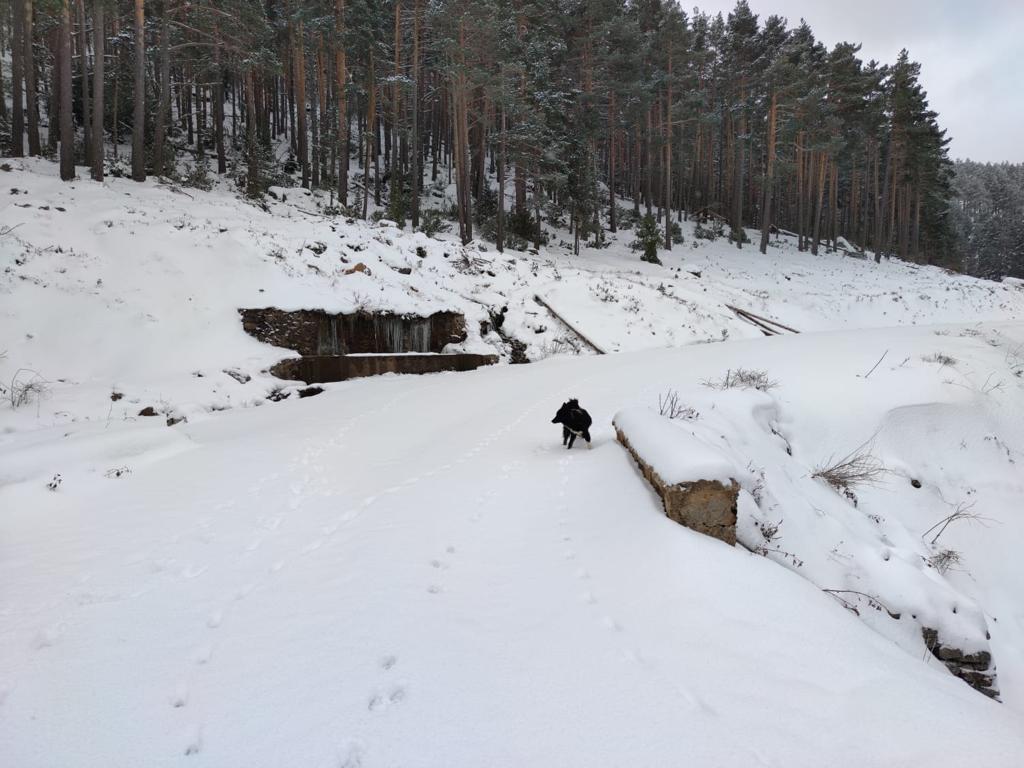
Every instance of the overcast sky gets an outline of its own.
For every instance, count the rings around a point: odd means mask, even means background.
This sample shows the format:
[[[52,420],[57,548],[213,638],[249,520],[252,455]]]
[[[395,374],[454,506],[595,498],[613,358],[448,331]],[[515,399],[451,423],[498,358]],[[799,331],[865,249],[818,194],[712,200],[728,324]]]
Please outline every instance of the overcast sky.
[[[950,157],[987,161],[1024,162],[1024,0],[811,0],[747,0],[752,10],[762,20],[773,13],[787,18],[792,28],[804,17],[819,40],[829,47],[842,40],[862,43],[861,58],[866,61],[872,58],[884,63],[894,62],[901,48],[907,48],[911,58],[922,64],[922,85],[928,93],[930,107],[939,113],[939,122],[951,138]],[[727,12],[735,6],[735,0],[700,0],[695,4],[707,13]],[[693,0],[679,0],[684,10],[693,7]]]

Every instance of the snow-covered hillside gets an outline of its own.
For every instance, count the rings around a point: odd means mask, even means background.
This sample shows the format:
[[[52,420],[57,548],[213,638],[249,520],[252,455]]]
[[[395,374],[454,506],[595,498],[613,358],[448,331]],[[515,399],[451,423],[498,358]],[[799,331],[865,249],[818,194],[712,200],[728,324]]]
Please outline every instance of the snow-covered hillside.
[[[493,330],[482,338],[480,324],[506,308],[502,330],[522,342],[530,359],[591,349],[534,299],[538,296],[606,352],[623,351],[761,336],[759,329],[735,316],[727,304],[768,316],[801,331],[910,324],[1024,319],[1024,290],[893,261],[880,264],[834,254],[812,257],[782,237],[765,257],[748,247],[740,251],[722,239],[712,243],[694,238],[684,225],[686,243],[663,255],[665,267],[643,264],[627,244],[634,238],[629,230],[612,237],[610,247],[573,256],[564,248],[545,248],[537,255],[497,251],[475,242],[464,249],[450,233],[435,239],[390,227],[316,214],[330,200],[298,189],[277,190],[266,211],[244,202],[226,185],[210,193],[126,180],[59,182],[46,161],[11,160],[0,176],[12,192],[1,199],[0,224],[14,229],[0,240],[0,324],[0,382],[24,367],[49,382],[49,398],[22,413],[19,429],[86,418],[108,420],[134,417],[144,407],[195,420],[210,412],[259,404],[281,383],[262,372],[268,365],[296,353],[258,343],[243,333],[236,310],[245,307],[314,308],[347,313],[358,308],[424,314],[449,308],[465,314],[470,338],[459,349],[508,355],[510,350]],[[224,370],[252,376],[242,384]],[[111,406],[112,391],[125,396]],[[362,262],[370,273],[352,270]]]
[[[25,161],[2,176],[19,193],[3,197],[0,224],[15,227],[0,243],[0,383],[29,367],[46,382],[37,399],[18,408],[0,404],[0,751],[10,765],[492,766],[1019,766],[1024,760],[1024,567],[1017,551],[1024,540],[1024,290],[903,264],[804,254],[782,241],[769,254],[686,238],[659,266],[640,264],[624,231],[610,247],[573,257],[554,246],[532,255],[483,249],[314,214],[320,202],[292,189],[265,212],[222,190],[202,194],[122,181],[61,185]],[[461,350],[509,353],[505,340],[479,326],[507,306],[502,330],[524,342],[534,363],[418,377],[388,376],[330,384],[315,398],[267,402],[277,382],[264,369],[292,352],[261,344],[242,332],[238,307],[463,311],[470,335]],[[646,414],[671,389],[692,412],[667,426],[732,470],[741,486],[737,548],[673,524],[613,432],[615,413]],[[1003,703],[993,702],[953,677],[924,647],[924,625],[992,651]],[[862,445],[885,471],[844,497],[813,473]],[[594,416],[594,449],[563,450],[553,412],[572,395]],[[738,368],[762,371],[776,384],[763,392],[706,387]],[[804,332],[768,339],[725,306],[739,306]],[[533,298],[537,294],[599,347],[622,354],[595,355]],[[936,524],[956,510],[981,517],[952,521],[933,545]],[[944,572],[927,561],[942,550],[958,556]],[[136,417],[146,405],[183,421]]]

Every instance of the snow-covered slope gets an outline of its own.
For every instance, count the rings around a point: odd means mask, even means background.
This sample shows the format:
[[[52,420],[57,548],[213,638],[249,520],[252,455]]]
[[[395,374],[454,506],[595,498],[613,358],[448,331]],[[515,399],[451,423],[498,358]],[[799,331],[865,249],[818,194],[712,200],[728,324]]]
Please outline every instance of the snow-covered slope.
[[[1024,569],[1021,565],[1024,435],[1024,291],[925,268],[798,252],[784,243],[762,255],[689,238],[658,266],[642,265],[623,243],[573,257],[557,249],[507,255],[310,213],[322,202],[291,189],[265,212],[223,190],[189,196],[151,183],[61,184],[27,162],[2,177],[20,192],[3,198],[0,225],[18,225],[0,245],[0,382],[25,366],[41,373],[49,391],[20,409],[0,404],[0,750],[10,765],[378,766],[395,765],[1006,766],[1024,763]],[[421,377],[387,376],[328,385],[318,398],[267,403],[276,381],[262,370],[291,352],[260,344],[241,331],[238,307],[270,306],[348,311],[358,306],[422,313],[450,308],[466,313],[470,334],[464,350],[508,352],[479,322],[506,306],[504,330],[523,340],[536,364]],[[695,414],[678,425],[741,477],[740,540],[765,556],[675,526],[614,436],[610,419],[623,409],[653,409],[669,389]],[[924,624],[989,645],[1004,704],[992,702],[950,675],[923,647]],[[887,471],[875,484],[856,488],[857,506],[811,475],[817,467],[866,443]],[[550,418],[568,396],[577,396],[594,417],[594,448],[565,451]],[[741,367],[764,372],[778,384],[767,392],[716,391],[703,385]],[[725,304],[773,317],[805,333],[765,340]],[[554,354],[581,342],[533,298],[542,298],[612,356]],[[901,614],[896,620],[846,591],[848,610],[826,589],[863,591]],[[958,508],[983,517],[951,523],[933,547],[928,529]],[[958,553],[961,561],[943,575],[923,561],[941,547]],[[134,415],[146,405],[189,419],[174,426]],[[361,260],[372,273],[345,273]]]
[[[891,643],[792,570],[673,525],[612,434],[610,417],[620,407],[649,406],[667,386],[687,389],[737,363],[767,368],[780,383],[775,397],[796,459],[806,467],[891,421],[919,394],[904,383],[933,380],[922,400],[966,409],[979,402],[1002,423],[999,436],[1019,449],[1021,432],[1006,419],[1021,384],[985,396],[942,382],[943,373],[907,354],[935,344],[986,365],[1002,359],[982,341],[910,329],[781,338],[484,369],[472,373],[356,380],[316,398],[226,413],[196,425],[86,424],[37,432],[36,470],[65,472],[59,492],[47,492],[40,477],[2,487],[4,632],[0,637],[4,695],[0,749],[15,765],[576,765],[819,766],[824,754],[832,766],[1017,766],[1023,754],[1019,558],[1005,557],[1024,528],[1019,517],[1020,476],[980,474],[969,481],[998,528],[949,530],[972,572],[961,584],[992,614],[993,642],[1007,704],[986,700],[925,657]],[[906,467],[924,471],[922,490],[896,476],[860,501],[862,510],[903,521],[915,535],[943,512],[935,496],[960,484],[927,469],[963,455],[976,467],[994,461],[987,444],[969,439],[967,449],[923,437],[902,447]],[[565,452],[549,417],[570,391],[595,415],[595,448]],[[785,509],[781,546],[801,551],[815,534],[792,529]],[[7,462],[29,445],[8,434],[0,461]],[[895,361],[859,380],[885,347]],[[819,394],[842,384],[853,390],[839,402]],[[816,544],[844,549],[826,526]],[[104,475],[119,465],[132,471],[119,478]]]

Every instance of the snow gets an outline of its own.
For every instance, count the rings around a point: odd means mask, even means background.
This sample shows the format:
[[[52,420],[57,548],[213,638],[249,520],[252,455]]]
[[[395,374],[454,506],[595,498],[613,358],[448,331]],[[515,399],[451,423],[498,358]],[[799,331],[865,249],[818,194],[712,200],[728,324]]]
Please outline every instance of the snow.
[[[47,164],[15,160],[9,185],[29,191],[4,198],[0,224],[21,224],[0,246],[0,382],[27,366],[48,380],[48,396],[16,410],[0,405],[0,752],[9,765],[300,766],[744,765],[835,766],[1019,766],[1024,760],[1024,566],[1022,562],[1024,478],[1024,294],[1015,288],[903,264],[799,253],[785,242],[765,256],[718,242],[676,247],[662,268],[642,264],[619,243],[575,257],[554,248],[519,256],[301,212],[318,202],[293,189],[263,212],[221,189],[191,198],[156,184],[57,182]],[[241,331],[238,307],[271,306],[349,311],[362,304],[402,312],[463,311],[471,333],[462,351],[506,352],[477,322],[507,305],[504,329],[521,337],[538,363],[414,377],[389,375],[326,385],[319,397],[268,403],[277,382],[263,369],[291,352],[260,344]],[[741,484],[737,548],[673,524],[613,432],[614,415],[674,479],[726,471]],[[920,626],[932,626],[963,649],[991,648],[1003,704],[989,700],[949,674],[923,647]],[[875,484],[855,488],[857,505],[813,475],[817,467],[866,444],[887,470]],[[572,395],[593,415],[593,450],[565,450],[550,417]],[[959,551],[963,564],[944,574],[927,565],[934,525],[962,504],[985,519],[951,523],[935,545]],[[532,299],[537,293],[612,355],[561,355],[576,338]],[[705,387],[739,367],[764,371],[778,385],[765,391]],[[804,333],[765,339],[724,304],[772,317]],[[698,415],[668,421],[654,410],[669,389]],[[875,595],[899,620],[846,592],[857,616],[823,588]],[[188,421],[136,417],[145,405]],[[343,274],[361,260],[373,274]],[[326,243],[319,257],[302,244]],[[762,524],[779,524],[770,542]]]
[[[657,474],[663,482],[670,485],[701,480],[717,481],[728,486],[740,473],[729,458],[714,444],[701,439],[694,430],[687,430],[671,420],[647,408],[632,408],[621,411],[614,416],[613,423],[624,435],[634,449]]]

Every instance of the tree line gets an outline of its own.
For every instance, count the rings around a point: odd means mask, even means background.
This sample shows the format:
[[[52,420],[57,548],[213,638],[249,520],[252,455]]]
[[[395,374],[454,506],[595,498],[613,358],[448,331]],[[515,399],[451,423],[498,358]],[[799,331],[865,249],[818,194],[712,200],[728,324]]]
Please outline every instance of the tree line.
[[[182,155],[232,177],[252,197],[291,173],[302,186],[331,190],[339,210],[366,217],[370,199],[404,225],[423,226],[423,199],[454,185],[453,219],[464,243],[482,233],[502,247],[540,246],[544,221],[564,223],[580,243],[603,244],[606,232],[656,221],[663,249],[678,241],[678,221],[690,216],[713,222],[740,248],[748,241],[744,228],[756,228],[762,253],[773,235],[794,237],[800,249],[847,248],[924,262],[949,261],[955,245],[950,206],[952,169],[945,136],[919,82],[920,70],[904,50],[893,64],[861,61],[858,44],[822,45],[805,22],[793,27],[777,15],[760,20],[743,0],[727,15],[689,14],[666,0],[4,0],[0,45],[10,56],[0,120],[8,155],[58,155],[61,178],[72,179],[83,165],[98,180],[127,151],[132,179],[173,174]]]
[[[993,279],[1009,276],[1024,278],[1024,164],[992,164],[958,160],[955,164],[955,176],[952,218],[956,239],[956,252],[960,255],[962,270],[977,276]]]

